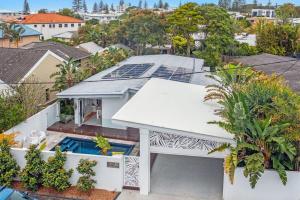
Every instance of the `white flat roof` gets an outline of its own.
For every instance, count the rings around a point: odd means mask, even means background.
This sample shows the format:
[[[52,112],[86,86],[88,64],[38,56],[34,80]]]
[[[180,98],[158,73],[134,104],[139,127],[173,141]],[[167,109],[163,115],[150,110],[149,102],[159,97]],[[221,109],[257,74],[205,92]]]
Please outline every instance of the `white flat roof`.
[[[215,114],[215,110],[221,107],[214,101],[204,102],[204,98],[207,93],[204,86],[161,79],[153,78],[146,83],[131,99],[114,115],[112,119],[116,123],[131,127],[140,128],[145,128],[151,130],[158,130],[158,129],[189,133],[212,137],[222,139],[220,140],[232,141],[233,136],[217,125],[213,124],[208,124],[208,122],[221,120],[221,118]]]

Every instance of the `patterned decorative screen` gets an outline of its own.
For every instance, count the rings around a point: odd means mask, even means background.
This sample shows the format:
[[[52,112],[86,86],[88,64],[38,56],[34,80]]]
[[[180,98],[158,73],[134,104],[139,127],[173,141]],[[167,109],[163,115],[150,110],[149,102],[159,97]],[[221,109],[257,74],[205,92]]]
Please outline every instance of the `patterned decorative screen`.
[[[139,157],[135,156],[124,156],[124,186],[131,187],[139,187]]]

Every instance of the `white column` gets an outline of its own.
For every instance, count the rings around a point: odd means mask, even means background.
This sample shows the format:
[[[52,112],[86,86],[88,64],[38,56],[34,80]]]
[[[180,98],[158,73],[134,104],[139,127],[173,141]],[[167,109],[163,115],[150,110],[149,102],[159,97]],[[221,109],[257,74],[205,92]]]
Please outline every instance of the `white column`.
[[[140,194],[144,195],[148,195],[148,194],[150,191],[150,145],[149,134],[149,130],[144,129],[140,129],[140,161],[139,176],[140,190]]]
[[[80,110],[80,103],[79,99],[74,99],[74,108],[75,106],[74,115],[74,120],[76,125],[81,125],[81,121]]]
[[[56,120],[59,121],[60,121],[60,98],[56,103]]]

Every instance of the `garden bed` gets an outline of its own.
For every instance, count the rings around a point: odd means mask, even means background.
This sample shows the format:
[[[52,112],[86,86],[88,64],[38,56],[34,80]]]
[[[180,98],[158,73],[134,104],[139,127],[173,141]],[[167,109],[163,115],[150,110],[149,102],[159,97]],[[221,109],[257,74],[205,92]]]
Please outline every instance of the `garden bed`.
[[[80,192],[77,188],[72,186],[64,191],[63,192],[59,192],[53,189],[49,188],[42,187],[34,194],[43,195],[47,195],[58,198],[66,198],[88,200],[113,200],[117,197],[118,193],[119,192],[113,192],[105,190],[97,189],[90,190],[92,191],[88,193]],[[22,185],[20,182],[14,182],[13,184],[13,188],[20,191],[27,191]],[[31,193],[30,191],[29,194]]]

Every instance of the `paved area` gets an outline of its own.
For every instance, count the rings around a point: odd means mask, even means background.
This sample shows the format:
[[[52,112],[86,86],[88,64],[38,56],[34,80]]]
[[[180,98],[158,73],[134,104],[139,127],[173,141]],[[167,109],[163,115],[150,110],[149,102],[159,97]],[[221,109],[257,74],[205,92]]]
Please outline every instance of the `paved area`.
[[[138,191],[123,191],[117,200],[194,200],[222,200],[223,176],[223,161],[218,159],[182,156],[168,155],[158,155],[151,172],[151,192],[149,196],[141,196]]]

